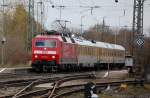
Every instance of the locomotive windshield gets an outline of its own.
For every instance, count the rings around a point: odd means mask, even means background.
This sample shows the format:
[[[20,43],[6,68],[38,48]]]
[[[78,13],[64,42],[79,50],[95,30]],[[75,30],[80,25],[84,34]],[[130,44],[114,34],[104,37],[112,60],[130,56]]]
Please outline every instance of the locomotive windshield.
[[[35,44],[35,46],[40,47],[48,47],[55,48],[56,46],[56,41],[54,40],[37,40]]]

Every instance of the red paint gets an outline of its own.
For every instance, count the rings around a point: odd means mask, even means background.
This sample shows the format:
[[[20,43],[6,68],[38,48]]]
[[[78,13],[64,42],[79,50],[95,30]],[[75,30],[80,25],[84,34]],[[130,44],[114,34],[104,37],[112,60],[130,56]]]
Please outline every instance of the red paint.
[[[77,54],[76,49],[77,45],[72,43],[63,42],[60,36],[58,35],[37,35],[36,37],[32,39],[32,62],[34,62],[36,60],[42,60],[49,61],[56,60],[56,63],[59,64],[65,63],[65,62],[69,60],[72,60],[77,61]],[[41,41],[48,40],[56,40],[56,47],[54,48],[46,47],[36,47],[35,44],[37,40],[43,40]],[[48,54],[48,51],[56,51],[56,54]],[[36,54],[35,55],[34,51],[39,51],[41,52],[42,50],[42,53]],[[52,56],[55,56],[55,58],[52,58]],[[37,58],[35,57],[36,55],[37,57]],[[44,49],[46,48],[46,50]],[[62,60],[63,58],[63,62]],[[64,61],[65,59],[66,61]],[[73,61],[69,61],[71,62]]]

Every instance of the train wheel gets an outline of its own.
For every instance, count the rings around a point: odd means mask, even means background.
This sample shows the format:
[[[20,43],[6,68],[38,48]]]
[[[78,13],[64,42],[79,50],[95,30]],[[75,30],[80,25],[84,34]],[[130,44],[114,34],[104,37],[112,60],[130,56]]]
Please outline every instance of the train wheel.
[[[42,72],[43,70],[43,66],[39,66],[35,67],[35,72]]]

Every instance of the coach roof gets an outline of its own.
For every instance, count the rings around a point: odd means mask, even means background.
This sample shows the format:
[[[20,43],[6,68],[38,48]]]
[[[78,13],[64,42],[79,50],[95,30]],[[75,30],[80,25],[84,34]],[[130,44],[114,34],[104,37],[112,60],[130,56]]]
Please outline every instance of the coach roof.
[[[79,38],[74,38],[75,42],[80,45],[91,46],[103,48],[113,49],[124,50],[126,49],[124,47],[120,45],[107,43],[105,42],[95,41],[95,43],[92,43],[91,41]]]

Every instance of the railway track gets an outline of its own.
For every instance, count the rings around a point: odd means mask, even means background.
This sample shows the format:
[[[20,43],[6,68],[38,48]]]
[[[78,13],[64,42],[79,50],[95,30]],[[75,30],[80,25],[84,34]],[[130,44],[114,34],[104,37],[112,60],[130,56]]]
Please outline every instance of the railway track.
[[[41,83],[40,81],[42,80],[36,80],[26,86],[21,90],[15,94],[14,95],[4,96],[0,98],[11,98],[9,97],[16,98],[30,98],[34,97],[43,98],[43,97],[48,98],[61,98],[62,96],[70,94],[76,92],[82,91],[84,90],[84,86],[85,84],[72,85],[68,86],[61,86],[61,84],[67,81],[75,80],[80,79],[94,78],[95,77],[91,74],[88,74],[84,75],[74,75],[61,78],[57,79],[56,80],[52,82],[51,80],[51,82],[53,86],[52,88],[46,88],[38,89],[38,90],[34,88],[34,86]],[[137,84],[141,84],[145,81],[143,80],[129,80],[123,81],[124,80],[120,81],[110,82],[96,83],[96,86],[101,88],[102,87],[107,87],[109,85],[114,86],[118,86],[122,83],[135,84],[133,85]]]
[[[18,80],[33,79],[33,78],[36,79],[44,77],[51,77],[49,76],[53,77],[56,77],[70,75],[70,74],[75,75],[81,73],[81,74],[90,73],[100,72],[104,73],[108,71],[107,70],[104,70],[100,71],[93,71],[79,72],[66,72],[52,73],[37,73],[28,71],[27,73],[27,71],[23,72],[21,72],[13,73],[15,72],[11,73],[0,73],[0,78],[1,76],[0,81],[0,83],[4,81],[9,81]],[[110,70],[110,72],[115,71],[128,71],[126,70]]]
[[[30,98],[34,97],[43,98],[61,98],[66,95],[69,95],[76,92],[80,92],[84,90],[84,85],[86,84],[71,85],[69,86],[59,87],[59,83],[56,83],[53,88],[49,89],[46,89],[34,91],[26,93],[24,93],[20,95],[19,95],[11,98]],[[126,83],[129,85],[141,84],[141,80],[127,80],[125,81],[120,81],[112,82],[100,83],[96,83],[97,88],[106,88],[108,85],[112,86],[116,86],[114,87],[119,86],[121,85],[119,84]]]
[[[60,74],[58,75],[63,75],[70,74],[71,72],[66,72],[52,73],[39,73],[32,71],[30,71],[26,69],[25,68],[24,71],[15,71],[17,72],[13,71],[10,72],[6,73],[8,72],[4,73],[0,73],[0,78],[1,76],[0,81],[11,79],[22,79],[20,78],[26,79],[24,78],[29,78],[32,77],[30,78],[37,77],[41,77],[45,76],[43,77],[50,76],[54,76]],[[72,72],[73,73],[71,74],[75,74],[80,73],[78,72]],[[81,73],[85,73],[87,72],[79,72]],[[22,70],[24,69],[22,69],[20,69]]]
[[[13,80],[4,81],[0,81],[0,85],[1,87],[0,92],[1,94],[1,90],[5,90],[6,88],[8,89],[14,87],[14,89],[18,87],[20,87],[19,92],[16,93],[17,92],[12,92],[13,94],[7,94],[6,96],[4,95],[5,96],[0,96],[0,98],[4,98],[4,97],[6,98],[13,95],[15,93],[17,94],[15,96],[31,88],[35,85],[41,84],[44,83],[52,83],[57,80],[61,78],[67,77],[71,77],[71,76],[74,77],[74,76],[78,76],[80,74],[78,73],[79,74],[75,74],[72,76],[72,75],[68,74],[60,74],[62,75],[58,77],[58,75],[56,75],[52,77],[52,76],[39,78],[27,79]],[[88,74],[83,73],[82,72],[80,76],[85,74],[85,76]]]
[[[5,94],[7,95],[1,96],[0,97],[1,98],[7,98],[18,95],[19,94],[27,90],[28,90],[34,86],[34,85],[42,83],[52,82],[56,80],[57,78],[58,77],[54,78],[49,77],[49,78],[34,79],[19,80],[15,81],[8,81],[3,83],[5,84],[1,85],[1,89],[4,90],[6,89],[7,91],[8,89],[8,93]],[[12,90],[12,92],[9,91],[11,88]],[[14,89],[19,89],[17,91]]]
[[[28,97],[28,98],[32,96],[33,98],[33,96],[37,96],[37,94],[41,94],[43,92],[45,93],[43,94],[44,96],[46,92],[47,95],[52,96],[54,92],[58,85],[59,85],[63,82],[68,81],[72,79],[86,78],[90,78],[88,77],[92,75],[87,74],[85,75],[78,75],[68,76],[61,79],[57,79],[54,81],[50,83],[54,84],[53,88],[49,89],[42,89],[38,90],[33,87],[34,86],[41,83],[40,80],[38,80],[34,81],[28,85],[18,92],[16,94],[8,96],[2,96],[6,98],[6,97],[10,97],[11,96],[13,98],[19,98]]]
[[[0,74],[1,77],[0,82],[0,87],[2,88],[6,87],[4,88],[8,87],[6,88],[11,87],[17,87],[27,85],[33,82],[33,81],[40,80],[42,81],[40,82],[46,82],[48,80],[55,80],[53,78],[54,76],[56,80],[57,76],[55,77],[54,75],[53,77],[49,74],[41,74],[43,75],[35,74]],[[3,78],[4,77],[6,78]]]
[[[56,96],[55,92],[58,92],[59,88],[60,90],[64,88],[69,89],[72,87],[76,88],[75,90],[79,87],[77,86],[81,86],[85,85],[83,83],[81,84],[65,86],[62,86],[63,83],[74,80],[83,79],[89,79],[89,75],[93,77],[94,77],[94,73],[92,72],[84,72],[82,73],[65,73],[57,74],[47,73],[37,74],[33,73],[25,74],[12,74],[14,77],[7,80],[5,80],[6,76],[9,75],[8,77],[12,77],[11,76],[10,74],[4,74],[0,74],[2,77],[1,81],[0,79],[0,87],[1,87],[0,91],[0,95],[2,95],[4,96],[0,96],[0,98],[9,98],[14,96],[14,98],[25,98],[22,96],[28,96],[26,97],[30,98],[30,96],[52,96],[48,98],[54,97],[55,94]],[[44,83],[50,83],[52,84],[52,88],[38,88],[34,86],[41,84],[43,84]],[[12,90],[12,92],[4,94],[3,93],[1,94],[1,91],[5,92],[10,91],[11,88]],[[101,81],[106,82],[107,80],[103,79],[99,81]],[[102,74],[98,74],[96,75],[101,76]],[[71,90],[73,93],[72,89],[68,91],[70,92]],[[101,72],[104,74],[106,72]],[[66,92],[62,92],[65,94],[66,94]],[[4,79],[4,80],[2,82],[2,79]],[[90,73],[92,74],[89,74]],[[20,78],[21,77],[23,78]]]
[[[66,95],[69,95],[73,93],[80,92],[82,91],[83,93],[84,89],[84,85],[86,84],[82,84],[78,85],[74,85],[63,87],[58,88],[56,91],[58,93],[55,93],[53,97],[51,96],[48,98],[61,98]],[[95,84],[97,88],[105,88],[109,85],[110,86],[114,86],[115,87],[119,86],[123,83],[127,83],[129,85],[135,85],[140,84],[142,87],[142,85],[144,82],[144,80],[124,80],[122,81],[109,82],[101,83],[97,83]]]

